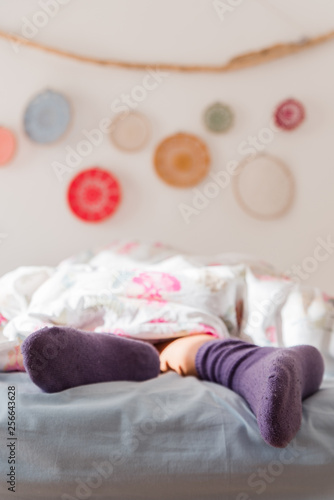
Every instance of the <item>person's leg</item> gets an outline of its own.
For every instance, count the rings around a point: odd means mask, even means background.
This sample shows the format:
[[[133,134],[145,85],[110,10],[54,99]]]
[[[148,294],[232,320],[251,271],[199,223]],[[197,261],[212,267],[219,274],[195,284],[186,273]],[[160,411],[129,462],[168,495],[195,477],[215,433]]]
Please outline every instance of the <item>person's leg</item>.
[[[23,359],[20,347],[21,342],[18,340],[14,340],[12,341],[6,341],[0,343],[0,372],[24,372]]]
[[[256,416],[262,437],[269,444],[276,447],[285,447],[294,437],[300,428],[302,416],[302,400],[316,392],[319,388],[323,377],[324,365],[322,357],[318,350],[311,346],[299,346],[288,348],[281,348],[259,347],[237,339],[215,340],[209,339],[204,334],[192,337],[179,338],[161,350],[160,357],[161,371],[173,370],[182,375],[194,375],[201,379],[218,383],[236,392],[245,399]]]
[[[291,348],[274,348],[258,347],[236,339],[216,340],[204,334],[181,338],[158,345],[156,349],[148,343],[107,334],[88,333],[68,328],[53,327],[43,329],[29,336],[22,345],[22,350],[25,368],[35,384],[47,392],[55,392],[80,385],[106,381],[125,380],[141,381],[156,377],[162,371],[174,370],[181,375],[190,375],[221,384],[240,394],[245,399],[256,416],[261,434],[265,441],[274,446],[285,447],[295,435],[300,427],[302,411],[301,401],[318,390],[322,379],[324,366],[320,353],[312,346],[299,346]]]
[[[198,334],[166,341],[166,342],[154,345],[160,354],[160,368],[161,372],[174,371],[183,376],[198,376],[195,364],[196,355],[201,345],[217,339],[206,334]]]
[[[131,381],[143,381],[158,376],[160,372],[160,365],[158,352],[153,346],[146,342],[124,338],[111,334],[89,333],[66,327],[53,327],[42,329],[28,336],[21,347],[25,369],[34,383],[46,392],[57,392],[81,385],[102,382],[126,380]]]

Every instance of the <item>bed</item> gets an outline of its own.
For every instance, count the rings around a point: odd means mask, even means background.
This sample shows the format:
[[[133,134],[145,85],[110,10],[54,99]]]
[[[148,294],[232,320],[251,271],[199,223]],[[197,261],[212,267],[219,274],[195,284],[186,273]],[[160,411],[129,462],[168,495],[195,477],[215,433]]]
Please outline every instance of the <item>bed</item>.
[[[106,383],[79,387],[55,394],[44,394],[32,384],[25,373],[1,373],[0,378],[0,469],[1,475],[0,498],[4,500],[15,498],[21,500],[54,499],[181,500],[225,499],[244,500],[259,498],[274,500],[334,500],[334,380],[326,380],[319,392],[305,401],[302,428],[291,444],[284,450],[272,448],[264,443],[259,434],[255,418],[241,397],[223,387],[191,377],[182,378],[175,373],[162,374],[156,379],[141,383],[125,382]],[[7,411],[8,389],[11,385],[16,387],[16,494],[7,490],[6,477],[9,471]]]
[[[316,289],[307,289],[269,268],[267,264],[234,255],[192,259],[156,244],[149,247],[132,243],[118,243],[100,252],[81,254],[62,263],[56,268],[22,268],[0,279],[0,316],[4,341],[0,343],[0,483],[0,500],[15,498],[22,500],[52,499],[71,500],[88,499],[223,500],[250,500],[257,498],[272,500],[334,500],[334,367],[334,300]],[[322,351],[326,364],[326,376],[320,391],[304,402],[302,426],[295,439],[283,450],[273,448],[264,443],[259,433],[255,417],[241,397],[222,386],[170,372],[145,382],[114,382],[82,386],[54,394],[45,394],[31,382],[27,374],[18,371],[17,350],[20,343],[32,331],[49,324],[70,324],[99,332],[117,323],[117,333],[153,341],[158,331],[161,339],[172,334],[174,324],[182,321],[184,334],[192,334],[195,323],[212,335],[244,335],[259,345],[282,345],[312,343]],[[111,279],[108,270],[122,267],[122,273]],[[222,315],[218,322],[217,307]]]

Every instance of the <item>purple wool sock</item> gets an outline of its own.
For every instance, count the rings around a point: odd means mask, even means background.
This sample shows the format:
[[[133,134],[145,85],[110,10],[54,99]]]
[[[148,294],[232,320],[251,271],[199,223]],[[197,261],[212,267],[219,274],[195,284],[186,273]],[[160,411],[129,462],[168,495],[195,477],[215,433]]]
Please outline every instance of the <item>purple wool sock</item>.
[[[300,427],[302,418],[302,400],[310,396],[319,389],[324,371],[324,363],[320,353],[315,347],[303,345],[287,348],[259,347],[234,338],[220,341],[210,341],[202,345],[199,349],[196,356],[196,369],[201,379],[218,383],[232,390],[242,396],[247,402],[257,418],[259,429],[264,440],[273,447],[283,448],[294,438]]]
[[[23,343],[21,347],[25,368],[33,382],[44,391],[51,393],[86,384],[114,381],[144,381],[156,377],[160,372],[160,364],[158,352],[150,343],[129,339],[110,334],[90,333],[80,331],[66,327],[46,327],[30,335]]]

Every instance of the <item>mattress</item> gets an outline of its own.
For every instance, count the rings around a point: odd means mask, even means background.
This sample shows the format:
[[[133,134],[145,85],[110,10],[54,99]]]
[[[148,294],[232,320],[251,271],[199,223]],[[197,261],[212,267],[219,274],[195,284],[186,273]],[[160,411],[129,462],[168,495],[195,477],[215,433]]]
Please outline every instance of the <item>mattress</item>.
[[[171,371],[147,382],[114,382],[82,386],[54,394],[45,394],[32,384],[26,373],[0,373],[0,498],[24,500],[51,499],[71,500],[75,499],[118,500],[148,499],[161,500],[200,500],[204,499],[247,500],[262,498],[266,500],[334,500],[334,380],[325,380],[320,391],[304,402],[302,427],[294,440],[283,450],[270,447],[260,437],[255,418],[242,398],[226,388],[191,377],[183,378]],[[8,426],[8,402],[11,410],[11,420]],[[15,431],[11,437],[9,430],[15,427]],[[15,494],[7,488],[15,488]]]

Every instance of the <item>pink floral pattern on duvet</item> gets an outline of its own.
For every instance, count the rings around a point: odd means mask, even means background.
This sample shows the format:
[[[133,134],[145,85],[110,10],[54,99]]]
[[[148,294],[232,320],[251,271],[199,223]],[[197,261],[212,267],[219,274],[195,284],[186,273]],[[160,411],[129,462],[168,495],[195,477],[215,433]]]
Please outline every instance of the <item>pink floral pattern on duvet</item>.
[[[155,301],[167,303],[167,302],[163,295],[167,293],[176,292],[180,291],[181,287],[179,280],[170,274],[156,271],[146,272],[140,273],[137,277],[133,278],[132,282],[137,285],[134,289],[131,289],[129,296],[147,300],[149,302]]]
[[[8,361],[3,370],[7,372],[10,371],[25,371],[25,369],[23,365],[23,358],[20,349],[20,345],[16,345],[7,353],[8,359]]]
[[[266,337],[271,343],[276,344],[278,340],[277,337],[277,331],[275,326],[270,326],[268,327],[267,327],[265,332],[266,336]]]
[[[7,323],[8,320],[0,313],[0,326],[6,323]]]

